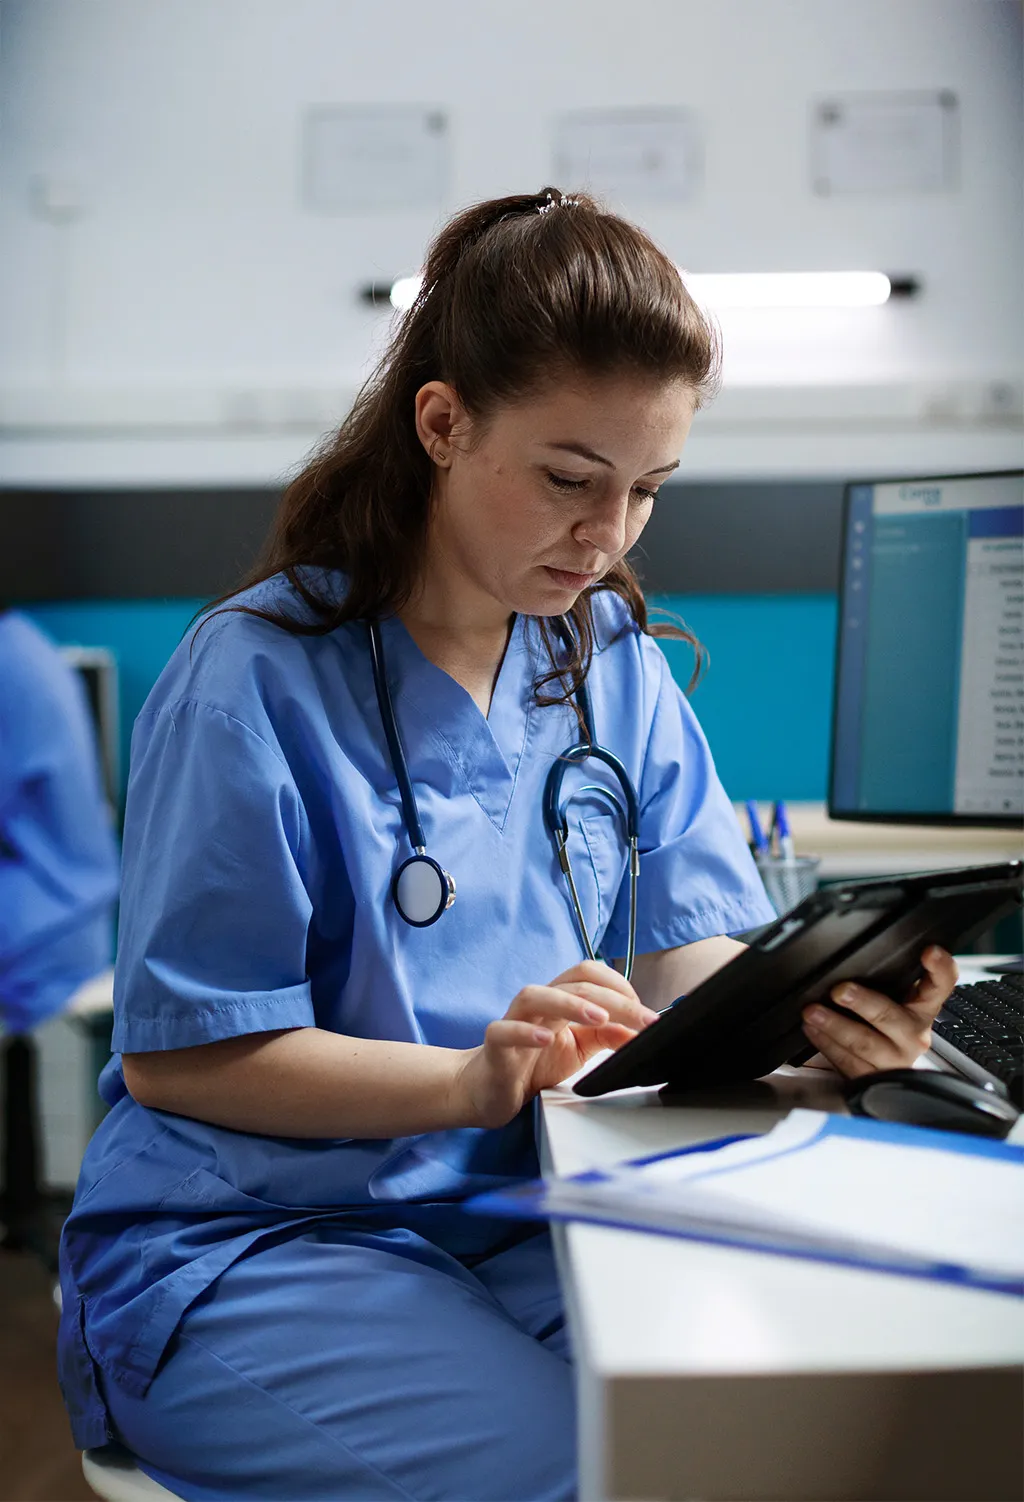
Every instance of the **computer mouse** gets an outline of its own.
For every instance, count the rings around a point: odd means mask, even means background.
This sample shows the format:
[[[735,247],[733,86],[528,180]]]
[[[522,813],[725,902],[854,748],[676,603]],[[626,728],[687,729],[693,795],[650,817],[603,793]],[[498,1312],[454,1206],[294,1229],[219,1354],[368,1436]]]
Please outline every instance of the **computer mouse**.
[[[862,1076],[845,1082],[842,1093],[852,1113],[880,1120],[999,1138],[1005,1137],[1018,1118],[1019,1112],[996,1086],[973,1083],[947,1072],[928,1069],[902,1068]]]

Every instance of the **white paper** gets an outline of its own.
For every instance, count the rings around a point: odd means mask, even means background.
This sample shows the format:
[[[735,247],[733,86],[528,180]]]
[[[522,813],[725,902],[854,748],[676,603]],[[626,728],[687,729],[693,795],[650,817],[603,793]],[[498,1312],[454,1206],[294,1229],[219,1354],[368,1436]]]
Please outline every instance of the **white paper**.
[[[312,108],[306,115],[304,135],[304,206],[322,213],[349,213],[409,208],[437,208],[444,198],[448,175],[448,121],[443,112],[430,106],[385,105]]]
[[[778,1244],[915,1265],[946,1264],[1001,1279],[1024,1279],[1024,1162],[859,1137],[819,1135],[828,1118],[825,1113],[797,1110],[768,1134],[706,1153],[695,1153],[613,1170],[600,1184],[553,1183],[547,1201],[552,1208],[600,1207],[623,1218],[668,1229],[731,1230]]]
[[[956,177],[957,100],[950,92],[846,95],[818,103],[812,118],[812,181],[816,193],[837,195],[873,192],[934,192],[952,187]]]
[[[559,187],[586,189],[622,202],[683,203],[693,197],[699,181],[702,158],[695,118],[685,109],[581,111],[559,117],[554,126],[555,177]]]

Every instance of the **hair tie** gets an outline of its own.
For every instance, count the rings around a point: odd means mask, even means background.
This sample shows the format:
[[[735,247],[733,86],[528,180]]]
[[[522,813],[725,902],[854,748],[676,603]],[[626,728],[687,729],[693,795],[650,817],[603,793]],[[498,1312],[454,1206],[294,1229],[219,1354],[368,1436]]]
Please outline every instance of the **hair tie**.
[[[542,215],[557,207],[576,207],[581,205],[581,198],[562,197],[556,200],[549,191],[547,194],[547,202],[537,207],[537,213]]]

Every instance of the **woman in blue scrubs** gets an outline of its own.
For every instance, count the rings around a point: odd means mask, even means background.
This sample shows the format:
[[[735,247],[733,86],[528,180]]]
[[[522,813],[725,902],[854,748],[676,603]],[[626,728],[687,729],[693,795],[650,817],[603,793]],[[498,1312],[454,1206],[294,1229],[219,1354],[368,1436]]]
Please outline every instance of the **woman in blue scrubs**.
[[[80,986],[110,964],[119,867],[112,821],[101,784],[97,746],[81,681],[53,644],[27,617],[0,604],[0,1031],[0,1087],[4,1100],[4,1176],[0,1241],[8,1249],[30,1248],[52,1266],[56,1248],[39,1182],[38,1060],[32,1030],[64,1009]]]
[[[118,884],[118,858],[112,820],[102,789],[96,741],[80,681],[50,640],[22,613],[0,607],[0,1024],[8,1034],[24,1034],[62,1010],[78,987],[110,964],[114,909]]]
[[[537,1172],[531,1100],[603,1048],[618,1046],[740,948],[734,935],[773,916],[696,722],[648,631],[642,597],[626,561],[716,374],[716,341],[669,261],[635,226],[555,191],[483,203],[452,220],[429,251],[421,294],[338,434],[289,489],[258,574],[181,644],[136,723],[126,825],[113,1058],[101,1086],[112,1108],[89,1149],[63,1246],[62,1382],[80,1446],[118,1440],[181,1497],[552,1499],[575,1495],[571,1368],[548,1236],[464,1214],[466,1196]],[[541,810],[548,769],[581,737],[576,692],[585,679],[598,741],[622,761],[638,791],[641,853],[634,980],[581,955],[581,938]],[[630,931],[626,851],[600,766],[572,769],[569,845],[581,910],[602,955],[624,956]],[[855,1016],[808,1023],[808,1037],[848,1074],[912,1061],[953,978],[949,957],[934,955],[911,1007],[868,992],[845,1000]],[[454,877],[457,897],[434,923],[409,924],[399,911],[393,880],[419,844]],[[422,833],[411,830],[374,683],[368,622],[374,620]]]

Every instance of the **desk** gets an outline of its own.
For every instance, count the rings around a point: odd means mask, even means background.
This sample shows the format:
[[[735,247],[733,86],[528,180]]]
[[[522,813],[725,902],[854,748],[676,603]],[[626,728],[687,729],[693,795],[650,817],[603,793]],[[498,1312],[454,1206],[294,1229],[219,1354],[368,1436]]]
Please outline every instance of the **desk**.
[[[1024,853],[1024,828],[1000,828],[996,829],[830,820],[824,803],[798,802],[786,805],[797,853],[821,856],[820,878],[829,880],[888,875],[989,864],[1021,858]],[[749,838],[744,805],[733,805],[745,839]]]
[[[750,1499],[959,1502],[1021,1497],[1024,1302],[988,1292],[578,1223],[555,1228],[555,1241],[577,1361],[581,1498],[586,1502],[608,1499]],[[667,1108],[653,1091],[633,1091],[586,1102],[564,1086],[545,1093],[541,1103],[545,1172],[570,1173],[735,1132],[763,1132],[795,1105],[834,1110],[840,1105],[834,1079],[818,1071],[782,1070],[768,1080]]]

